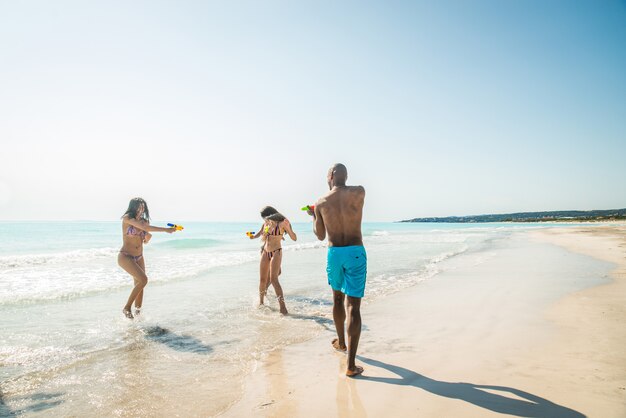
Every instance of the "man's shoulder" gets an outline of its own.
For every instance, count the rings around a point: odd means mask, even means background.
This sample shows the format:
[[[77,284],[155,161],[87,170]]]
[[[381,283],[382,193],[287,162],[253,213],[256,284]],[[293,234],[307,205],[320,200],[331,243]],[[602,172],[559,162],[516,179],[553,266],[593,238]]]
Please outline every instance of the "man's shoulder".
[[[347,186],[340,188],[336,188],[330,191],[318,201],[317,205],[322,205],[326,203],[331,204],[335,201],[343,199],[342,196],[352,196],[356,195],[363,196],[365,195],[365,191],[364,187],[359,185],[360,186]]]
[[[328,194],[326,195],[321,197],[317,200],[316,205],[317,207],[322,206],[327,202]]]
[[[348,186],[350,191],[353,193],[364,194],[365,194],[365,189],[363,186],[359,185],[357,186]]]

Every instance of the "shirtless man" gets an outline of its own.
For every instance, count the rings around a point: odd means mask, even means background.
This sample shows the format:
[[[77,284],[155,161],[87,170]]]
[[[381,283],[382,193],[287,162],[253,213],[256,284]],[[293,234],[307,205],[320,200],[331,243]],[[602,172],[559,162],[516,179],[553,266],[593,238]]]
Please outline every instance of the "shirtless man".
[[[317,201],[313,211],[307,211],[314,218],[313,231],[319,240],[324,240],[328,234],[327,274],[329,283],[332,287],[334,299],[333,316],[338,338],[332,341],[333,348],[340,351],[348,351],[348,366],[345,374],[350,377],[360,375],[364,369],[354,363],[361,331],[360,303],[364,294],[367,265],[367,258],[362,239],[361,224],[365,193],[363,186],[346,186],[347,170],[343,164],[336,164],[329,169],[327,178],[330,192]],[[347,313],[347,347],[345,337],[345,331],[346,311]]]

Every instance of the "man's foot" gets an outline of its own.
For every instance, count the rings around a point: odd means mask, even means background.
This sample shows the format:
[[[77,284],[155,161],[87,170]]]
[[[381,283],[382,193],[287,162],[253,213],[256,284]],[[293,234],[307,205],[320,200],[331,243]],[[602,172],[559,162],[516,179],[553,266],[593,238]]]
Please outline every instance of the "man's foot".
[[[345,352],[343,353],[347,352],[347,347],[344,345],[340,345],[338,338],[336,338],[332,340],[331,343],[333,347],[336,351]]]
[[[350,377],[354,377],[358,376],[362,374],[364,370],[364,368],[360,366],[355,366],[353,370],[349,369],[346,370],[346,376]]]
[[[141,307],[136,307],[135,310],[134,314],[135,316],[139,316],[141,312]]]
[[[134,318],[130,310],[125,308],[123,310],[123,314],[124,314],[126,318],[130,319],[134,319]]]

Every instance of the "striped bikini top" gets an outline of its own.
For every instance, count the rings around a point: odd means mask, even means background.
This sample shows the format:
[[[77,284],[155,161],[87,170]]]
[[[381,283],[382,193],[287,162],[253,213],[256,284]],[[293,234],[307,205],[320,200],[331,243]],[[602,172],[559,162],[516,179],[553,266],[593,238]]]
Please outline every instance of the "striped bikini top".
[[[283,234],[281,233],[279,224],[276,224],[276,227],[271,229],[271,231],[269,226],[265,226],[264,229],[264,234],[267,235],[278,236],[282,236]]]

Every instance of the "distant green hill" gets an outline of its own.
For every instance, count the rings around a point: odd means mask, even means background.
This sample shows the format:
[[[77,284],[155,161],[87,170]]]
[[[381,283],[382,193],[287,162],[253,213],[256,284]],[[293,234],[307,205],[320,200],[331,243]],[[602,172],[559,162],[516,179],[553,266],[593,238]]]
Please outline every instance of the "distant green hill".
[[[526,212],[515,213],[467,216],[436,217],[424,218],[417,218],[399,221],[402,222],[426,222],[449,223],[473,223],[496,222],[544,222],[567,221],[584,221],[607,220],[626,220],[626,208],[624,209],[578,211],[573,210],[567,211]]]

